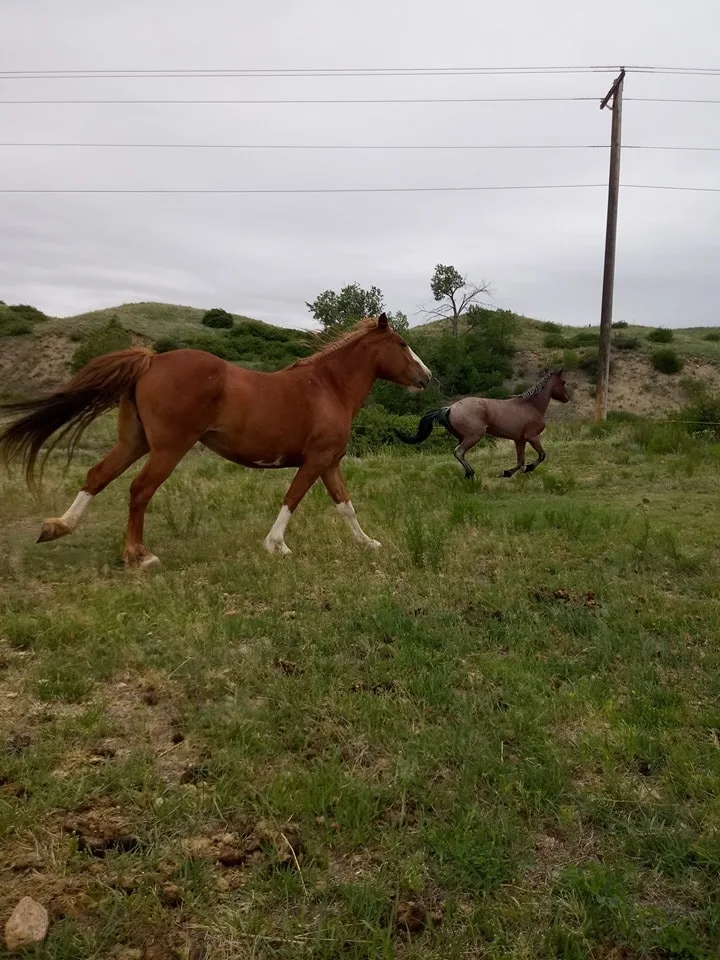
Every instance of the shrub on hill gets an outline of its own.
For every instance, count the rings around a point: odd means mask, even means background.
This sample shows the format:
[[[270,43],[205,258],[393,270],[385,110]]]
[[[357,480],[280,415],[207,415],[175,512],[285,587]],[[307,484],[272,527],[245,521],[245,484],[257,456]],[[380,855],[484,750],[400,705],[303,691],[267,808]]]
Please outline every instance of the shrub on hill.
[[[27,304],[10,305],[8,309],[21,318],[31,323],[44,321],[48,319],[44,313],[35,307]]]
[[[121,325],[117,317],[113,317],[105,327],[89,331],[85,333],[71,360],[71,368],[74,373],[80,370],[91,360],[96,357],[110,352],[129,348],[132,342],[130,333]]]
[[[670,343],[674,338],[674,333],[671,329],[663,328],[659,328],[650,332],[647,337],[650,342],[657,343]]]
[[[233,316],[221,308],[212,308],[205,313],[201,321],[204,326],[214,329],[231,329],[234,324]]]
[[[667,374],[674,374],[681,371],[684,363],[673,348],[660,348],[652,353],[652,363],[654,368],[660,372]]]

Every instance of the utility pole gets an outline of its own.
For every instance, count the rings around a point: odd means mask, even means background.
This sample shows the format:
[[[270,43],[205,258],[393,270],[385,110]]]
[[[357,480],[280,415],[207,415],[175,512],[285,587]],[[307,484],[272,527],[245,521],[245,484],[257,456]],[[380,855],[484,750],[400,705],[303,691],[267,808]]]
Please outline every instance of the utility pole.
[[[612,112],[611,143],[606,233],[601,311],[599,351],[596,388],[595,421],[605,420],[607,414],[610,361],[615,262],[621,147],[622,94],[625,72],[623,68],[600,105],[600,109],[609,108]]]

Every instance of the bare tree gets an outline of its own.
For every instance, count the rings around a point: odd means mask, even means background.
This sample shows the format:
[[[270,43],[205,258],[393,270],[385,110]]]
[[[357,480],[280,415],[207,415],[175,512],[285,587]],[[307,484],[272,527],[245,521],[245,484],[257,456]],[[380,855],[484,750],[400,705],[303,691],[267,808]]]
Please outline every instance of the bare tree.
[[[430,285],[434,299],[440,306],[427,309],[423,312],[428,316],[439,318],[450,319],[453,336],[458,335],[459,318],[473,305],[481,304],[483,295],[491,295],[491,286],[489,282],[485,281],[478,283],[471,282],[452,265],[437,264]]]

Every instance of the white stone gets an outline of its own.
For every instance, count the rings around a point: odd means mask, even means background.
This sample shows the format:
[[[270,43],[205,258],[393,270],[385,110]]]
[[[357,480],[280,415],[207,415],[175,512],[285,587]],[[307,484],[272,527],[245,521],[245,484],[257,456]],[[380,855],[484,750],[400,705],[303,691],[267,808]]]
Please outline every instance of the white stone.
[[[12,952],[43,942],[47,934],[49,925],[49,917],[47,909],[42,905],[30,897],[22,897],[5,925],[5,940],[7,949]]]

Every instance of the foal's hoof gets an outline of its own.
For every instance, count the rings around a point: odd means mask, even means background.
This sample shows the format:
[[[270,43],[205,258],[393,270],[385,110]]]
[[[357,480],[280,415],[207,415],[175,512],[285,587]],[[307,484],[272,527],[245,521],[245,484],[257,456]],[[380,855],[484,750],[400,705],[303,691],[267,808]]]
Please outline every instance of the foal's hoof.
[[[56,518],[50,518],[43,522],[39,536],[36,542],[39,543],[55,540],[71,533],[72,529],[61,520]]]
[[[509,470],[504,470],[502,474],[501,475],[502,478],[509,478],[513,476],[515,472],[515,471],[511,470],[507,469]]]
[[[524,467],[524,472],[526,473],[530,473],[534,471],[536,467],[536,464],[532,463],[534,464],[529,464]]]
[[[378,540],[368,538],[364,545],[369,549],[376,550],[381,548],[382,544]]]
[[[276,540],[266,537],[263,544],[266,551],[271,554],[278,554],[282,556],[288,556],[292,554],[292,551],[287,546],[284,540]]]
[[[158,557],[143,547],[140,551],[126,552],[124,555],[124,564],[130,569],[135,569],[142,570],[161,565]]]

